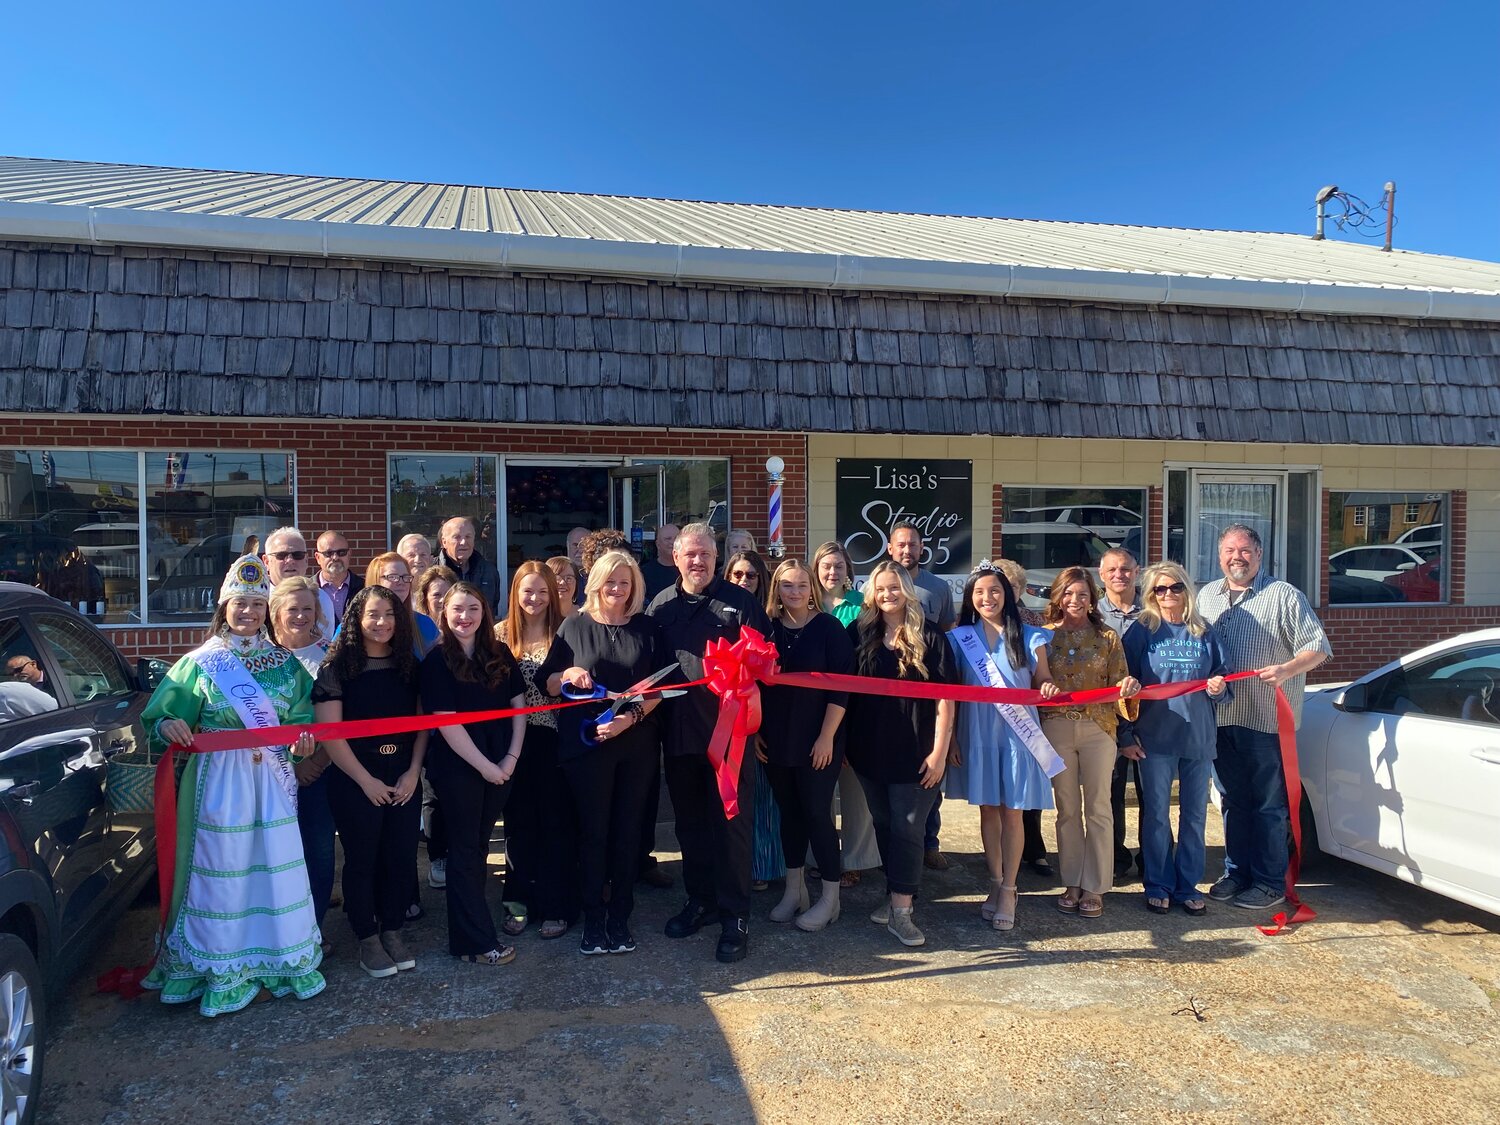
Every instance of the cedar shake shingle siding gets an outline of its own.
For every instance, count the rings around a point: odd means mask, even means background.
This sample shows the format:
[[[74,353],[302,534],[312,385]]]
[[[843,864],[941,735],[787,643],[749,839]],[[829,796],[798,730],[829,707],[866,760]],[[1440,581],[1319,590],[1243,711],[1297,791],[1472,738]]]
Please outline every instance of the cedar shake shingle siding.
[[[1402,320],[978,297],[936,297],[488,274],[396,264],[0,242],[0,409],[19,412],[424,419],[873,433],[1030,435],[1304,443],[1500,446],[1500,327],[1476,322]]]

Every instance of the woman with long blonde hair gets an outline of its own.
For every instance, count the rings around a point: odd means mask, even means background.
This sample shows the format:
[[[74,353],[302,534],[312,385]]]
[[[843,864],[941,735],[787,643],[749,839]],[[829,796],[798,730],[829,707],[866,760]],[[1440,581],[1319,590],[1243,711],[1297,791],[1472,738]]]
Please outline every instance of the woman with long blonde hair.
[[[849,694],[847,752],[863,787],[873,820],[880,854],[885,869],[889,901],[870,916],[906,946],[921,946],[926,939],[912,920],[914,894],[919,890],[924,858],[925,825],[946,766],[955,713],[954,702],[915,699],[893,692]],[[887,559],[872,570],[860,616],[848,629],[856,654],[857,675],[932,683],[958,682],[952,651],[940,632],[926,621],[910,578],[903,567]]]
[[[576,823],[570,792],[558,761],[558,713],[538,712],[526,716],[526,732],[505,816],[507,858],[510,868],[506,887],[511,900],[525,908],[525,913],[511,913],[502,927],[512,937],[524,930],[528,914],[542,918],[541,937],[551,939],[565,935],[576,915]],[[557,697],[547,692],[545,678],[539,675],[562,621],[555,573],[544,563],[528,559],[516,569],[511,585],[506,616],[495,631],[518,659],[528,707],[557,703]]]
[[[1140,833],[1147,910],[1164,915],[1176,901],[1191,915],[1203,915],[1207,905],[1197,885],[1203,879],[1206,811],[1211,768],[1216,755],[1217,731],[1214,701],[1227,698],[1225,657],[1216,633],[1197,613],[1192,580],[1178,563],[1162,562],[1149,566],[1141,576],[1142,608],[1135,627],[1125,633],[1124,652],[1129,671],[1142,685],[1207,680],[1206,690],[1170,699],[1142,702],[1131,742],[1121,752],[1139,763],[1141,788]],[[1179,784],[1179,826],[1175,847],[1170,822],[1171,791],[1174,780]]]

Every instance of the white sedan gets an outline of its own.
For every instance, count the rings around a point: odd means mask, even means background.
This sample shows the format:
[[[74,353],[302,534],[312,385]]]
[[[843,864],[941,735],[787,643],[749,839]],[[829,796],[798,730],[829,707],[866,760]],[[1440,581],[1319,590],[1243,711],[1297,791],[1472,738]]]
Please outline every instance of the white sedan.
[[[1464,634],[1424,648],[1349,684],[1311,688],[1307,694],[1297,743],[1305,793],[1302,821],[1309,846],[1500,915],[1500,628]]]

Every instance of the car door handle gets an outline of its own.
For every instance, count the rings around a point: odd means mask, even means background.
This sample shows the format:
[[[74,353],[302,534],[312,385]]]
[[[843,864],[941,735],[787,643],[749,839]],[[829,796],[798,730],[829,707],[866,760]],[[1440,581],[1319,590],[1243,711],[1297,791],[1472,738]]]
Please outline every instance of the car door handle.
[[[101,752],[103,757],[107,759],[131,750],[134,744],[130,739],[117,738],[110,742]]]
[[[26,805],[31,805],[34,798],[40,790],[40,783],[36,781],[31,781],[15,785],[5,792],[5,795],[16,798]]]
[[[1500,765],[1500,748],[1492,747],[1481,747],[1471,751],[1471,756],[1479,760],[1489,764]]]

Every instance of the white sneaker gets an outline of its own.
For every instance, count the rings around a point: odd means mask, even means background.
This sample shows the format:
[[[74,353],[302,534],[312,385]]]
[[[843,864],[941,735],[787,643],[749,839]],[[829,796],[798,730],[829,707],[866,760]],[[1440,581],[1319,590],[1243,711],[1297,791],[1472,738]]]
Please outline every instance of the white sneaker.
[[[428,878],[429,886],[435,889],[441,889],[446,887],[446,858],[431,860]]]

